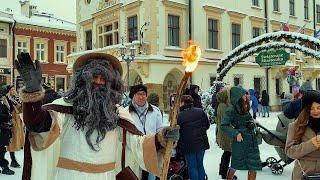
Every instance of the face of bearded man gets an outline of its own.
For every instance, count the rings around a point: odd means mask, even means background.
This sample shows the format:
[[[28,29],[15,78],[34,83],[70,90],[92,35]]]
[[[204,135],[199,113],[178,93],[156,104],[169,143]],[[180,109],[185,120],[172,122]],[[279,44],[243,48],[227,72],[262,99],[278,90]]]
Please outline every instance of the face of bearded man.
[[[103,60],[91,60],[88,64],[81,67],[74,73],[71,90],[66,94],[65,101],[73,103],[73,114],[75,118],[75,123],[74,125],[77,130],[85,131],[87,142],[91,149],[96,151],[99,150],[99,143],[104,139],[107,132],[116,128],[117,126],[118,117],[115,104],[120,104],[122,98],[123,84],[119,72],[114,70],[112,66],[107,62]],[[98,136],[91,136],[95,134]]]

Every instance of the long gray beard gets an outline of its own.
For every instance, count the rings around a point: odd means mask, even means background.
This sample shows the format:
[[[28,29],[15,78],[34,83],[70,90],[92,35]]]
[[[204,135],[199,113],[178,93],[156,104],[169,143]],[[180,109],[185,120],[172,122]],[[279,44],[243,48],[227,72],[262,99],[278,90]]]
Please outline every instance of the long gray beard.
[[[107,91],[102,90],[99,92],[94,91],[96,90],[91,90],[91,92],[85,94],[84,90],[77,100],[73,104],[75,120],[76,120],[75,125],[77,130],[81,130],[86,131],[86,139],[89,146],[94,150],[99,150],[99,143],[104,139],[107,132],[116,128],[117,126],[118,116],[116,113],[116,109],[114,99],[110,97],[110,92],[108,95]],[[91,137],[96,130],[97,136],[94,142],[92,142]]]

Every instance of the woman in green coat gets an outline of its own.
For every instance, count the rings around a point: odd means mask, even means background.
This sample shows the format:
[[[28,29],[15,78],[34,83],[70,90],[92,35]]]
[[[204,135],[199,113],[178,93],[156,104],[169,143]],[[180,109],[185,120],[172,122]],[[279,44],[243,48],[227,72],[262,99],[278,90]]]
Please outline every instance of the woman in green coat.
[[[231,166],[228,173],[227,179],[232,180],[236,170],[248,170],[248,180],[256,180],[256,171],[262,169],[261,164],[260,155],[256,138],[255,131],[255,125],[251,116],[249,112],[250,108],[249,97],[250,97],[246,90],[240,87],[236,86],[231,88],[230,92],[231,98],[231,106],[228,107],[223,117],[221,125],[221,130],[227,134],[231,138],[232,144],[232,149]]]

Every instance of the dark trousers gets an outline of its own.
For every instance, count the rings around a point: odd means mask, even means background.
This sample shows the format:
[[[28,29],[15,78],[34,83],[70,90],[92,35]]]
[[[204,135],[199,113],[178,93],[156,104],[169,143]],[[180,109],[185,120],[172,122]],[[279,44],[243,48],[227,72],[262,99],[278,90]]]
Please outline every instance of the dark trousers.
[[[1,145],[0,146],[0,167],[8,167],[8,163],[9,164],[7,160],[5,159],[6,147]]]
[[[225,179],[227,175],[228,170],[231,158],[231,152],[227,151],[224,151],[221,157],[221,159],[219,173],[221,176],[221,177]]]
[[[148,178],[149,172],[142,170],[142,175],[141,180],[148,180]],[[156,180],[159,180],[161,178],[157,177],[156,176]]]
[[[11,161],[15,161],[16,160],[15,156],[15,152],[10,152],[10,155]]]

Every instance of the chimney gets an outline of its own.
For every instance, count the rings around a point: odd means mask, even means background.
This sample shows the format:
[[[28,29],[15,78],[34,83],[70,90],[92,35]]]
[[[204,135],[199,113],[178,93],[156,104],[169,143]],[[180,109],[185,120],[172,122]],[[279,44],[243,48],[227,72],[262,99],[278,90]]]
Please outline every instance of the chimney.
[[[22,15],[30,18],[31,16],[31,12],[32,12],[30,8],[31,8],[29,0],[24,0],[26,1],[20,0],[19,2],[21,6],[21,13]]]

